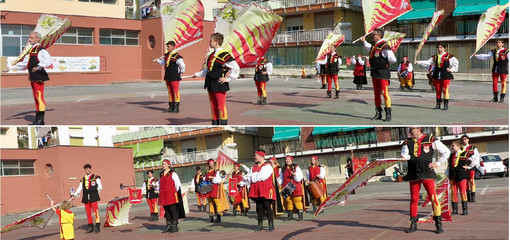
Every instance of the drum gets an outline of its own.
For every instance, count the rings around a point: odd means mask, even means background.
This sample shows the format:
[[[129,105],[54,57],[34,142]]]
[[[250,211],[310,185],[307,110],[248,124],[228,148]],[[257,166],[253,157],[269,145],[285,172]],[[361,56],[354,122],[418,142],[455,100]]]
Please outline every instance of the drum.
[[[212,191],[213,187],[211,182],[207,181],[202,181],[198,186],[198,191],[202,194],[206,194]]]
[[[292,195],[296,188],[296,186],[291,182],[290,182],[282,188],[281,193],[282,197],[285,198],[286,198]]]
[[[401,72],[399,77],[402,78],[406,78],[407,77],[409,73],[407,69]]]
[[[314,200],[319,198],[324,195],[324,190],[321,183],[317,180],[310,182],[306,187],[311,196]]]

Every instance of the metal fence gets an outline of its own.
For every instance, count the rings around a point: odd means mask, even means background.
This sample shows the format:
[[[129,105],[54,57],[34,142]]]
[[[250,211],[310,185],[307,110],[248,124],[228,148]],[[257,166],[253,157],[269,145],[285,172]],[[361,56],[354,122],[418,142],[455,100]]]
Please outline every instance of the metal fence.
[[[299,140],[289,140],[291,141],[275,142],[268,144],[263,144],[259,146],[260,148],[266,152],[266,154],[270,155],[282,153],[294,152],[298,152],[303,151],[303,146],[301,141]]]
[[[293,31],[289,31],[277,34],[276,35],[273,39],[272,43],[285,43],[300,42],[319,41],[323,41],[332,30],[333,32],[333,28],[320,28],[322,29],[303,30]]]
[[[293,7],[313,5],[315,4],[336,3],[343,7],[350,7],[358,9],[361,9],[362,3],[361,5],[361,0],[276,0],[262,1],[232,0],[232,2],[243,4],[255,3],[256,4],[269,9],[276,9]]]

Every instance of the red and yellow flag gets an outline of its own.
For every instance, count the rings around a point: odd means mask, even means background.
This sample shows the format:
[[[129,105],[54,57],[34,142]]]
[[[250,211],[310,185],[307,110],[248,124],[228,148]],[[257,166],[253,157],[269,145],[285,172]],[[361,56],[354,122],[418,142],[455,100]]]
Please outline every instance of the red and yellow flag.
[[[176,44],[176,49],[178,50],[202,40],[203,38],[203,30],[204,8],[200,0],[183,0],[179,1],[168,0],[161,2],[161,18],[163,27],[163,31],[165,39],[165,43],[169,41],[174,41]]]
[[[481,16],[477,26],[476,47],[475,51],[471,57],[497,32],[503,22],[505,18],[506,12],[509,6],[509,2],[504,5],[497,5],[490,8],[483,14]]]
[[[441,11],[435,11],[433,16],[432,20],[427,27],[425,32],[417,49],[415,53],[415,61],[416,63],[419,54],[424,45],[428,38],[431,33],[437,24],[442,18],[444,13],[444,10],[439,10]]]
[[[449,205],[449,190],[450,188],[448,178],[443,178],[443,179],[436,183],[436,195],[438,196],[441,207],[441,215],[442,221],[453,221],[451,215]],[[424,218],[420,218],[418,221],[421,223],[430,222],[428,223],[434,222],[433,218],[434,214],[432,211],[428,216]],[[428,195],[425,201],[421,206],[421,207],[425,207],[427,205],[431,203],[429,197],[428,199]]]
[[[330,51],[329,50],[329,46],[333,45],[335,48],[339,46],[344,40],[344,35],[337,33],[330,32],[327,36],[322,45],[317,56],[316,60],[323,60]]]
[[[365,36],[369,34],[376,28],[382,27],[400,16],[411,10],[412,10],[410,0],[362,0],[362,5],[364,18],[365,32]]]
[[[392,31],[385,31],[385,33],[383,39],[384,40],[389,44],[393,52],[397,52],[396,51],[400,45],[403,39],[406,35],[405,33],[396,32]]]
[[[125,197],[120,197],[110,200],[107,205],[106,216],[105,220],[104,227],[111,227],[124,225],[129,223],[129,212],[131,207],[130,198],[129,196],[123,196]]]

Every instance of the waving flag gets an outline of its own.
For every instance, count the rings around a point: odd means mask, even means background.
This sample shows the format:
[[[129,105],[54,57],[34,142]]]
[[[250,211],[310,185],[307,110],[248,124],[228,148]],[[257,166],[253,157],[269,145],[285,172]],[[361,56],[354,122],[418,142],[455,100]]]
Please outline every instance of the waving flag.
[[[225,170],[227,173],[232,171],[234,168],[235,161],[224,153],[225,152],[220,151],[218,152],[217,163],[216,162],[218,170]]]
[[[409,0],[362,0],[362,5],[364,18],[365,32],[365,36],[369,34],[376,28],[382,27],[400,16],[413,9],[412,8]]]
[[[439,199],[439,201],[441,205],[441,215],[442,221],[452,221],[451,212],[450,214],[449,205],[449,182],[447,178],[445,178],[436,183],[436,193]],[[430,222],[428,223],[434,222],[433,217],[433,212],[430,214],[425,218],[420,218],[419,221],[421,223]],[[427,197],[426,201],[422,204],[422,207],[426,207],[425,206],[430,204],[430,200],[427,195]]]
[[[333,45],[333,46],[337,47],[344,41],[344,37],[342,34],[330,32],[325,39],[322,44],[318,54],[316,60],[323,60],[330,51],[329,50],[329,46]]]
[[[71,21],[67,19],[62,19],[52,15],[47,14],[43,14],[38,20],[37,24],[34,30],[42,35],[39,42],[43,48],[49,48],[55,41],[71,27]],[[19,62],[23,60],[33,46],[28,43],[23,50],[19,56],[10,64],[14,65]]]
[[[509,6],[509,2],[504,5],[497,5],[490,8],[483,14],[481,16],[477,26],[476,47],[475,51],[471,57],[497,32],[503,22],[505,18],[506,12]]]
[[[260,59],[267,51],[282,21],[280,16],[269,10],[254,4],[243,5],[229,2],[223,8],[219,9],[215,18],[215,31],[224,35],[224,41],[221,47],[225,50],[230,52],[240,67],[243,68],[254,67]]]
[[[333,205],[345,205],[345,201],[352,190],[354,190],[365,183],[379,172],[386,169],[399,162],[405,160],[399,159],[378,159],[375,161],[373,161],[366,165],[358,171],[353,174],[344,184],[331,195],[318,207],[315,217],[322,211],[326,208]]]
[[[120,197],[110,200],[107,205],[106,218],[104,225],[104,227],[111,227],[129,224],[129,213],[131,205],[129,196],[123,196],[125,197]]]
[[[432,20],[427,27],[427,28],[416,51],[415,54],[415,61],[416,63],[419,54],[424,45],[428,38],[431,33],[437,24],[442,18],[444,13],[444,10],[439,10],[441,11],[436,11],[434,12]]]
[[[390,31],[385,31],[385,33],[383,39],[384,40],[389,44],[393,52],[396,52],[406,34],[398,32]]]
[[[5,233],[16,229],[30,227],[36,227],[42,230],[43,230],[51,218],[54,214],[54,212],[52,208],[48,208],[36,213],[31,215],[27,217],[10,224],[2,228],[1,233]],[[58,206],[57,204],[56,207]]]
[[[165,39],[165,43],[169,41],[174,41],[176,44],[176,49],[178,50],[202,40],[203,38],[203,30],[204,8],[200,0],[185,0],[177,1],[167,0],[162,2],[160,9],[161,9],[161,17]]]

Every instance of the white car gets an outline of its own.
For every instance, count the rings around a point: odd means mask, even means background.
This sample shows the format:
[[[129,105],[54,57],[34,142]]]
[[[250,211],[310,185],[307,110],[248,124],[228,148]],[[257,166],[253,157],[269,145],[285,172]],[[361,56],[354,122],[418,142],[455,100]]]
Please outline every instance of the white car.
[[[475,179],[480,179],[484,176],[491,175],[496,175],[500,177],[504,177],[507,171],[508,171],[502,160],[498,154],[482,154],[480,157],[480,166],[476,168],[475,175]]]

